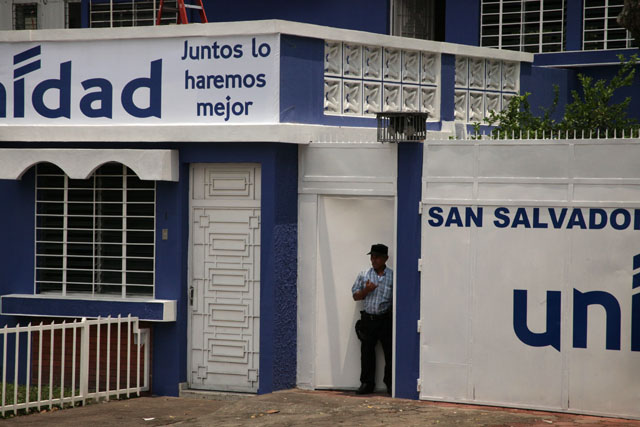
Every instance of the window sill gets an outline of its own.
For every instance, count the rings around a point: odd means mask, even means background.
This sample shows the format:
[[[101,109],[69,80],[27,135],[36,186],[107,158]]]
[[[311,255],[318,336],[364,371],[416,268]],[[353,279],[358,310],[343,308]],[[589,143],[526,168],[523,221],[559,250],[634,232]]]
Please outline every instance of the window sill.
[[[125,317],[130,314],[144,321],[167,322],[176,322],[176,300],[147,299],[139,298],[133,299],[98,297],[89,297],[80,295],[66,296],[48,294],[11,294],[0,297],[0,314],[4,315],[38,317],[63,317],[68,318],[120,316]]]

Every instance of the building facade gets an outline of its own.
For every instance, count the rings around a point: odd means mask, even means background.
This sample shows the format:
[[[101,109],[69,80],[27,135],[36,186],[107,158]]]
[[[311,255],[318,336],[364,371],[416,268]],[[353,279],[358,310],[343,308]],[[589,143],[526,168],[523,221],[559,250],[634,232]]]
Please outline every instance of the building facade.
[[[616,10],[569,0],[537,2],[533,11],[527,2],[487,1],[443,2],[326,2],[298,8],[285,2],[205,5],[210,24],[153,26],[154,4],[88,2],[2,3],[0,7],[12,11],[13,22],[1,21],[0,52],[7,60],[0,70],[0,193],[11,208],[0,211],[4,239],[0,249],[1,322],[6,325],[97,316],[138,316],[151,337],[150,385],[154,394],[177,395],[182,384],[195,389],[265,393],[290,387],[355,389],[358,385],[358,344],[353,328],[359,308],[351,299],[350,288],[356,273],[366,265],[369,244],[387,241],[396,278],[394,321],[394,396],[497,403],[496,399],[424,387],[425,373],[448,376],[425,368],[425,360],[441,362],[449,347],[432,360],[422,321],[438,322],[426,315],[424,266],[439,271],[421,259],[434,248],[425,248],[424,211],[432,190],[444,204],[455,203],[444,196],[475,180],[464,174],[453,180],[456,148],[435,144],[426,150],[418,143],[386,144],[376,142],[376,112],[426,112],[429,139],[465,135],[470,126],[505,106],[513,96],[530,91],[534,107],[551,100],[551,83],[560,84],[562,104],[577,85],[576,72],[610,76],[616,53],[637,53],[625,32],[595,32],[597,16]],[[499,404],[582,410],[525,399]],[[626,410],[598,408],[597,412],[630,415]],[[460,149],[460,157],[469,160],[478,154]],[[469,369],[453,362],[450,372]],[[438,169],[452,160],[452,169]]]

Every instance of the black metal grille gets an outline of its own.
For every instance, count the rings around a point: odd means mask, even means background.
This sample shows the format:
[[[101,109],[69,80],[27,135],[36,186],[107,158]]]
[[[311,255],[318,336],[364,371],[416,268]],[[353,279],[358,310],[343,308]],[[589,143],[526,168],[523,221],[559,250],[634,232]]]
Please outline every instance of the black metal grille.
[[[426,121],[429,113],[411,112],[388,112],[384,113],[377,113],[377,140],[380,142],[410,142],[423,141],[426,137]]]

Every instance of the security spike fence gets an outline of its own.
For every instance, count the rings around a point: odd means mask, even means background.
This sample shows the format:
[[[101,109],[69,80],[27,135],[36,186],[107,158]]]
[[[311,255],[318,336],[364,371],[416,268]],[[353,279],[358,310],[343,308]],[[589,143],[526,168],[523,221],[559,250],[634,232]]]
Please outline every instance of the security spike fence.
[[[2,348],[2,376],[0,410],[2,416],[12,411],[15,416],[20,411],[28,412],[34,408],[39,411],[44,408],[84,405],[87,401],[136,396],[148,389],[150,343],[148,330],[139,328],[139,318],[128,317],[85,319],[56,323],[32,325],[0,328],[0,344]]]
[[[640,128],[633,128],[629,129],[597,130],[584,131],[586,130],[548,131],[522,131],[518,132],[512,131],[508,132],[506,131],[502,132],[498,130],[475,132],[472,131],[463,133],[457,132],[455,136],[450,137],[450,139],[459,140],[592,140],[631,139],[640,139]]]

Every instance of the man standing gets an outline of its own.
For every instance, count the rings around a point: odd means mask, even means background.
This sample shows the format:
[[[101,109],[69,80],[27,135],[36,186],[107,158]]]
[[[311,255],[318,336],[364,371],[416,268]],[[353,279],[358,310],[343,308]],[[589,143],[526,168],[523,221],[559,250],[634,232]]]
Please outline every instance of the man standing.
[[[361,385],[356,394],[368,394],[373,392],[375,387],[375,380],[376,360],[375,347],[378,340],[381,342],[385,358],[384,382],[387,388],[387,392],[391,395],[392,385],[391,371],[392,367],[392,325],[393,271],[385,265],[388,258],[388,248],[383,244],[373,244],[369,253],[372,267],[359,273],[352,288],[353,300],[358,301],[363,300],[364,309],[361,313],[361,319],[358,326],[358,336],[361,341],[361,373],[360,377]]]

